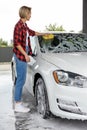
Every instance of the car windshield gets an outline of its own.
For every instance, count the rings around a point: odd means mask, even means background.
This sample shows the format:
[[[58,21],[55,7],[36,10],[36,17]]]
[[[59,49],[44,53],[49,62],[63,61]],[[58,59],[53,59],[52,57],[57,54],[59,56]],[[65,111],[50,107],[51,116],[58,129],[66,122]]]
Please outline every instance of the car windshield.
[[[42,53],[50,52],[53,53],[61,53],[76,52],[83,52],[87,51],[87,35],[85,34],[68,33],[58,33],[56,34],[51,34],[53,35],[50,39],[50,37],[48,38],[41,36],[38,37],[39,42],[40,46],[40,49]]]

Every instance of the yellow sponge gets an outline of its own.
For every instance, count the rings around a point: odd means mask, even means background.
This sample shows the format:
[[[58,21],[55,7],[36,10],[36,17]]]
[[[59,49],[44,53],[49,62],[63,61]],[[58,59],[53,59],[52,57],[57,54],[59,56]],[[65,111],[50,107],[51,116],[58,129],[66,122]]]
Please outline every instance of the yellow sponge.
[[[52,39],[54,38],[54,35],[52,34],[48,34],[43,36],[42,35],[43,39],[47,39],[45,40],[49,39],[47,40]]]

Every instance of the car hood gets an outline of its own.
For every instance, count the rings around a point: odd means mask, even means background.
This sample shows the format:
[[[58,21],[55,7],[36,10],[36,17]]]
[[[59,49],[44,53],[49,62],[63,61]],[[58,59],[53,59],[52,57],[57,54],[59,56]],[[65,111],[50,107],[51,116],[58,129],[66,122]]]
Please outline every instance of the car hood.
[[[80,74],[86,76],[87,76],[87,53],[85,52],[78,53],[80,52],[76,53],[57,53],[59,54],[55,53],[57,54],[52,53],[48,54],[50,53],[44,54],[42,55],[43,59],[59,68],[64,70],[69,71]]]

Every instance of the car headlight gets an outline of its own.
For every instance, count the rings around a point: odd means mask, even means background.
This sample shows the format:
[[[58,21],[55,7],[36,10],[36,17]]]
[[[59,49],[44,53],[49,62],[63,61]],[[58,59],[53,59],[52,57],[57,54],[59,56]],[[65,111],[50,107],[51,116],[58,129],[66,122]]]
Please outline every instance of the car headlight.
[[[53,72],[53,75],[54,79],[56,82],[57,83],[61,85],[70,86],[83,88],[84,86],[84,88],[87,87],[87,77],[74,73],[66,71],[61,70],[57,70]]]
[[[67,82],[68,78],[68,73],[61,71],[54,71],[53,74],[54,78],[57,83],[62,82],[62,83]]]

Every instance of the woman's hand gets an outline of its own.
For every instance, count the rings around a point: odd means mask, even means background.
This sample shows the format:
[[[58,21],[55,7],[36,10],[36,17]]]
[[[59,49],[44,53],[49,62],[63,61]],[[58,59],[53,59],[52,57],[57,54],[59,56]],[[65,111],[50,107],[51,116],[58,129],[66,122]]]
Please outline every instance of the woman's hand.
[[[26,62],[30,62],[30,58],[29,55],[25,54],[25,56]]]

